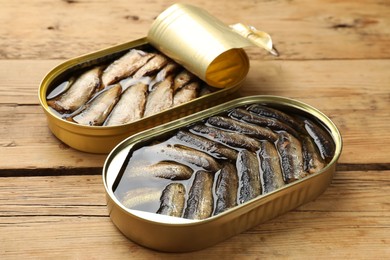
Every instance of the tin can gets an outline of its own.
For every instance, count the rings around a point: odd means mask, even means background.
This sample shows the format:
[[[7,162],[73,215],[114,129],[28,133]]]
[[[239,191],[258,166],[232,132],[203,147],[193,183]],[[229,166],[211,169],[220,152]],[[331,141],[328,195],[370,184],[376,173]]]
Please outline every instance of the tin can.
[[[198,111],[225,101],[240,87],[245,78],[249,68],[249,61],[245,52],[241,47],[253,44],[253,34],[245,36],[245,27],[235,31],[201,9],[192,6],[181,4],[175,4],[157,18],[149,33],[148,37],[115,46],[69,60],[52,69],[43,79],[39,87],[39,99],[48,120],[48,125],[53,134],[63,142],[71,147],[85,152],[98,153],[108,153],[117,144],[128,136],[143,130]],[[134,48],[140,49],[147,48],[157,49],[183,66],[210,85],[221,89],[181,105],[176,106],[154,115],[143,118],[134,122],[116,126],[97,126],[81,125],[63,119],[48,106],[47,97],[48,91],[67,77],[80,70],[112,61]],[[186,24],[181,23],[182,20],[189,21],[198,28],[197,32],[184,34]],[[263,33],[257,38],[264,39],[259,46],[272,46],[269,36]],[[214,43],[215,48],[197,48],[206,38]],[[193,39],[188,36],[196,36],[197,43],[183,45],[178,43]],[[166,37],[168,33],[175,36],[168,41]],[[215,32],[222,29],[225,33],[215,34]],[[180,16],[180,20],[170,21],[177,16]],[[231,39],[237,39],[231,43]],[[171,43],[173,39],[176,43]],[[182,46],[186,48],[177,48]]]
[[[255,46],[263,48],[272,54],[277,56],[277,53],[273,46],[271,38],[267,33],[257,30],[252,26],[247,26],[240,23],[234,25],[228,26],[210,14],[205,10],[191,5],[179,3],[171,6],[161,13],[152,24],[147,37],[151,44],[164,53],[181,64],[190,71],[212,86],[221,88],[234,86],[244,79],[248,72],[249,68],[249,61],[243,47]]]
[[[210,108],[200,112],[139,133],[128,138],[119,144],[107,157],[103,170],[103,182],[105,187],[108,210],[112,221],[124,235],[133,241],[146,247],[161,251],[176,252],[182,252],[198,250],[215,244],[284,213],[314,199],[324,192],[331,181],[335,172],[337,162],[342,150],[342,139],[339,131],[333,122],[326,116],[315,108],[296,100],[274,96],[252,96],[238,99]],[[334,144],[334,153],[332,158],[321,170],[271,192],[267,193],[213,216],[200,220],[194,220],[178,217],[169,217],[162,215],[128,208],[124,206],[114,193],[121,175],[121,170],[129,155],[135,148],[154,139],[161,139],[161,137],[185,127],[202,122],[209,117],[221,114],[234,108],[251,105],[259,104],[300,115],[318,122],[329,134]]]
[[[71,147],[81,151],[93,153],[109,153],[120,141],[133,134],[141,131],[167,122],[173,119],[179,118],[225,101],[235,92],[241,87],[241,82],[231,87],[221,89],[207,95],[203,96],[184,104],[169,109],[154,115],[140,119],[135,122],[116,126],[86,126],[65,120],[58,116],[48,105],[46,97],[50,88],[63,80],[65,76],[82,69],[106,62],[122,55],[130,49],[136,48],[139,49],[150,47],[146,37],[138,40],[115,46],[69,60],[59,65],[50,71],[43,79],[39,88],[39,99],[47,118],[49,128],[54,135],[63,142]]]

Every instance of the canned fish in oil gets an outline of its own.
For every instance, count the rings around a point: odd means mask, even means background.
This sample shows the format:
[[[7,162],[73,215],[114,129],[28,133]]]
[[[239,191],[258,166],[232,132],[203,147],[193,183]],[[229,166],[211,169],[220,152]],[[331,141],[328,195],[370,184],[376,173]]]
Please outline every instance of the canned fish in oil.
[[[227,100],[241,85],[249,69],[249,60],[242,47],[251,45],[260,46],[275,54],[269,34],[239,24],[229,27],[199,8],[183,4],[175,4],[160,15],[151,27],[148,37],[109,48],[69,60],[57,66],[44,77],[39,88],[39,99],[48,119],[49,128],[56,137],[71,147],[82,151],[96,153],[107,153],[117,144],[128,136],[143,130],[198,111]],[[186,34],[188,24],[195,26],[196,30]],[[208,39],[207,46],[200,44]],[[212,41],[214,47],[209,47]],[[173,37],[166,37],[169,33]],[[180,21],[175,18],[180,17]]]
[[[108,155],[103,170],[103,177],[109,213],[113,222],[126,237],[143,246],[162,251],[179,252],[198,250],[212,245],[275,217],[314,199],[326,190],[332,179],[342,147],[341,135],[332,121],[317,109],[296,100],[273,96],[254,96],[237,99],[208,109],[203,111],[136,134],[123,141]]]
[[[201,110],[227,100],[241,86],[241,82],[231,87],[220,89],[214,89],[201,81],[190,73],[183,73],[183,68],[175,63],[175,78],[172,77],[172,82],[178,78],[179,83],[189,77],[190,82],[180,90],[185,90],[189,86],[197,89],[197,96],[193,96],[191,100],[183,102],[178,98],[178,102],[172,98],[173,107],[159,112],[153,111],[159,104],[151,106],[150,113],[146,117],[147,109],[146,105],[144,118],[135,118],[132,122],[114,125],[104,125],[100,124],[94,125],[95,120],[88,117],[74,116],[79,110],[67,112],[72,106],[58,101],[56,91],[62,92],[60,88],[66,86],[72,79],[72,75],[82,75],[77,78],[86,78],[89,82],[93,81],[91,74],[98,74],[99,65],[113,63],[131,50],[148,53],[156,51],[145,38],[116,46],[69,60],[57,66],[44,77],[39,88],[39,99],[48,120],[48,125],[53,134],[64,143],[78,150],[94,153],[108,153],[121,141],[130,135],[152,127]],[[121,87],[132,84],[132,89],[135,84],[142,82],[144,88],[159,85],[152,78],[144,76],[137,82],[130,82],[125,79],[121,81]],[[117,87],[113,84],[109,90],[113,93],[109,93],[105,89],[95,94],[87,104],[91,104],[104,94],[116,95],[120,92],[115,92]],[[169,63],[164,68],[174,63],[168,59]],[[66,113],[60,113],[54,109],[62,110]],[[130,103],[135,103],[133,99]],[[119,105],[119,101],[115,104]]]

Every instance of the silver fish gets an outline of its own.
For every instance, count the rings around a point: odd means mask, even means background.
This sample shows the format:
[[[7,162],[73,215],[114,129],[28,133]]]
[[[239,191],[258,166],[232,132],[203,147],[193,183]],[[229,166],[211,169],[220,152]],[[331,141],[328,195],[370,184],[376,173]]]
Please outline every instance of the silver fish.
[[[193,82],[186,85],[180,89],[174,94],[173,101],[173,106],[176,106],[190,101],[196,98],[197,98],[199,89],[199,83],[197,82]]]
[[[148,76],[145,77],[138,78],[134,78],[130,77],[124,79],[120,81],[120,85],[122,86],[123,91],[127,90],[130,87],[139,83],[146,84],[144,85],[148,85],[152,82],[152,78]]]
[[[274,144],[267,141],[262,142],[262,143],[259,155],[261,163],[262,174],[264,193],[267,193],[279,189],[285,185],[282,174],[279,156]]]
[[[187,203],[184,214],[184,218],[191,219],[203,219],[207,218],[211,216],[213,212],[213,207],[214,203],[212,187],[213,187],[213,180],[214,174],[209,172],[203,171],[198,171],[195,176],[193,183],[189,192]]]
[[[101,92],[89,102],[85,105],[81,111],[75,115],[72,115],[69,119],[80,124],[93,126],[98,125],[102,125],[118,100],[120,94],[122,90],[120,85],[117,84],[105,89]]]
[[[174,92],[175,92],[190,82],[196,78],[193,74],[186,70],[182,70],[179,74],[178,73],[174,79],[174,83],[173,88]]]
[[[176,138],[190,146],[199,149],[208,153],[215,157],[220,158],[226,158],[233,161],[236,160],[238,152],[230,148],[219,143],[186,131],[181,130],[180,129],[175,136]]]
[[[142,187],[144,188],[136,188],[138,189],[128,191],[121,200],[121,204],[130,209],[141,205],[149,202],[158,201],[161,196],[161,190],[156,188]]]
[[[171,107],[173,103],[172,77],[168,76],[166,79],[157,84],[157,85],[152,92],[148,96],[145,108],[144,117],[148,116],[153,115],[167,109]]]
[[[123,56],[112,63],[105,69],[102,75],[102,81],[104,86],[107,86],[117,82],[120,80],[130,76],[134,74],[137,70],[148,62],[151,58],[156,55],[152,53],[147,53],[140,50],[132,49],[127,53]]]
[[[237,200],[238,180],[237,169],[233,164],[229,163],[225,163],[222,168],[218,176],[215,189],[216,199],[216,205],[214,215],[216,215],[224,211],[237,205]]]
[[[142,176],[151,176],[168,179],[175,180],[186,180],[190,178],[193,174],[193,170],[189,167],[179,163],[171,161],[162,161],[155,164],[150,165],[146,166],[134,167],[130,169],[127,173],[129,177]]]
[[[138,83],[128,88],[122,93],[118,102],[115,106],[104,124],[104,125],[108,126],[125,124],[136,120],[142,118],[144,112],[147,95],[147,85],[142,83]]]
[[[311,137],[313,138],[314,142],[319,150],[321,155],[324,160],[328,162],[333,158],[335,150],[335,145],[333,141],[327,132],[311,121],[306,119],[305,121],[304,119],[305,128]]]
[[[233,131],[239,133],[243,134],[260,139],[265,139],[269,140],[273,142],[277,140],[277,134],[270,130],[266,128],[251,124],[241,122],[236,120],[221,116],[211,116],[207,121],[210,125],[221,128]]]
[[[246,122],[269,128],[275,130],[283,130],[292,134],[299,139],[299,135],[293,128],[286,124],[276,119],[271,117],[261,116],[250,112],[244,109],[238,108],[232,110],[229,114],[229,116]]]
[[[280,132],[278,141],[276,143],[277,150],[278,150],[281,162],[281,166],[284,180],[285,183],[289,183],[299,179],[303,178],[306,174],[303,169],[303,160],[302,147],[300,142],[293,136],[288,133],[284,132]]]
[[[199,92],[199,96],[201,97],[211,93],[215,91],[215,89],[214,89],[210,86],[204,83],[203,85],[202,83],[202,85]]]
[[[160,70],[156,76],[156,80],[160,81],[164,80],[167,76],[171,75],[177,71],[180,67],[180,65],[174,62],[169,62],[165,67]]]
[[[259,161],[255,153],[251,152],[247,150],[241,150],[238,155],[237,162],[237,166],[238,174],[240,178],[240,191],[239,202],[243,203],[252,199],[262,194],[262,189],[260,177],[260,170]]]
[[[162,81],[167,77],[171,75],[177,71],[180,67],[181,66],[174,62],[169,62],[165,67],[160,70],[152,81],[149,85],[149,91],[152,91],[154,88],[155,84]]]
[[[214,158],[207,154],[189,147],[177,145],[175,146],[167,145],[169,146],[156,145],[146,147],[145,152],[154,154],[163,160],[175,161],[179,163],[185,163],[201,167],[206,170],[215,172],[219,170],[220,166]]]
[[[238,133],[221,130],[213,127],[209,127],[204,125],[199,124],[190,128],[194,131],[209,139],[217,141],[228,145],[233,147],[240,148],[244,148],[253,151],[259,150],[261,144],[260,141],[242,134]]]
[[[307,172],[311,174],[319,171],[323,168],[325,167],[325,163],[323,159],[317,150],[312,140],[309,136],[305,136],[301,135],[303,154],[304,170]]]
[[[102,67],[96,67],[89,70],[80,75],[69,87],[67,91],[53,99],[47,101],[48,105],[53,108],[57,111],[63,113],[71,113],[75,111],[85,104],[89,100],[99,87],[101,83],[100,80],[100,76],[102,71]]]
[[[164,189],[161,196],[160,201],[161,202],[160,207],[157,211],[158,214],[160,214],[177,217],[181,217],[183,213],[185,203],[185,199],[186,191],[184,185],[180,183],[171,183]]]
[[[159,54],[154,54],[156,55],[152,58],[143,66],[131,77],[135,78],[139,78],[143,77],[148,76],[156,72],[165,66],[168,62],[168,58],[163,55]]]
[[[248,106],[248,110],[256,114],[263,116],[274,118],[285,123],[289,125],[299,132],[301,133],[305,133],[305,131],[303,125],[299,122],[301,121],[296,120],[291,116],[283,112],[276,109],[256,104],[249,107]]]

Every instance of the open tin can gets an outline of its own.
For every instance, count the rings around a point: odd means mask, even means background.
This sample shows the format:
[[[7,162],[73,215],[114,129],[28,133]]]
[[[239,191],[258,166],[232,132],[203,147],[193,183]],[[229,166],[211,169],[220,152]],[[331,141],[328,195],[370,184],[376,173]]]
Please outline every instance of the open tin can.
[[[107,153],[121,141],[127,137],[138,132],[201,110],[226,101],[241,85],[249,69],[249,60],[242,47],[251,45],[260,46],[272,52],[272,42],[268,34],[258,31],[253,28],[238,24],[231,27],[227,26],[201,9],[192,6],[181,4],[175,4],[158,16],[151,28],[147,37],[112,47],[69,60],[57,66],[44,77],[39,88],[39,99],[47,118],[49,128],[56,137],[69,146],[82,151],[94,153]],[[77,109],[62,113],[52,108],[58,106],[49,104],[57,102],[57,98],[70,91],[64,91],[58,95],[51,96],[56,88],[63,85],[73,87],[77,83],[69,83],[74,75],[80,74],[92,68],[106,66],[103,72],[103,77],[108,68],[127,53],[134,49],[159,53],[166,56],[199,78],[201,83],[215,88],[212,92],[181,104],[177,105],[172,104],[169,108],[147,116],[143,115],[132,121],[112,126],[105,126],[105,121],[97,123],[94,119],[81,123],[74,119],[85,110],[109,87],[99,83],[103,90],[95,92],[89,100]],[[119,100],[126,89],[121,81],[116,83],[121,85],[122,93],[120,93]],[[70,109],[63,106],[60,110],[68,111]],[[152,85],[149,84],[149,90],[145,92],[150,94]],[[133,75],[126,75],[130,82]],[[109,118],[111,114],[104,110]]]
[[[234,100],[205,110],[134,135],[121,142],[108,156],[103,169],[103,178],[110,217],[113,222],[123,234],[136,243],[156,250],[172,252],[183,252],[197,250],[210,246],[282,214],[316,198],[323,193],[332,180],[342,148],[342,141],[340,133],[334,123],[320,111],[308,105],[298,101],[286,98],[274,96],[252,96]],[[125,196],[121,196],[120,183],[125,180],[126,185],[141,187],[134,176],[126,179],[127,174],[138,167],[131,165],[131,158],[137,158],[137,151],[143,147],[156,146],[163,140],[167,140],[181,131],[191,131],[200,123],[206,126],[210,124],[209,118],[230,115],[232,111],[259,105],[267,108],[275,109],[313,122],[326,132],[329,138],[327,144],[331,147],[327,162],[322,168],[317,171],[292,181],[288,181],[278,188],[264,192],[266,186],[264,179],[261,180],[263,192],[246,201],[242,201],[234,206],[216,214],[219,198],[216,174],[222,174],[220,170],[211,170],[215,175],[211,185],[213,201],[211,205],[213,214],[205,218],[189,219],[187,210],[190,206],[191,194],[195,181],[193,175],[189,180],[186,188],[191,187],[191,191],[187,191],[185,197],[185,210],[179,218],[155,213],[158,207],[151,210],[129,206]],[[161,212],[165,195],[160,191],[157,202],[161,204],[157,212]],[[172,149],[176,144],[169,143],[161,151]],[[239,168],[239,159],[231,159],[231,163]],[[153,174],[150,167],[150,171],[139,172],[144,176]],[[217,134],[213,133],[206,135],[201,136],[213,139]],[[145,183],[146,188],[151,188],[154,184],[150,181]],[[259,175],[264,177],[265,171],[262,164]],[[153,192],[148,190],[145,194],[146,201]],[[306,126],[302,131],[312,132],[311,128]],[[259,157],[261,153],[261,145],[255,153]],[[148,160],[142,160],[141,166],[148,165]],[[138,195],[134,194],[127,198],[134,200]],[[285,130],[275,131],[278,135],[282,135]],[[183,181],[172,178],[172,182],[179,183]],[[237,195],[237,200],[241,200],[241,195]],[[137,203],[144,203],[141,198]],[[283,151],[278,150],[279,157]],[[315,140],[322,139],[311,136]],[[172,157],[178,161],[182,159]]]

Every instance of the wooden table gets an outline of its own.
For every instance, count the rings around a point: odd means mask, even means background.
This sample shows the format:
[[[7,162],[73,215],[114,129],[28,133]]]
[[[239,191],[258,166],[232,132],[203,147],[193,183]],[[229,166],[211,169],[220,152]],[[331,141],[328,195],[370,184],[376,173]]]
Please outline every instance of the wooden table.
[[[250,259],[277,258],[360,258],[383,259],[390,256],[390,40],[390,2],[381,0],[341,1],[326,0],[268,1],[221,1],[191,1],[195,5],[201,6],[228,24],[242,22],[253,25],[270,33],[281,55],[275,58],[256,48],[247,49],[251,60],[251,69],[240,94],[245,96],[259,94],[279,95],[294,98],[317,107],[331,118],[342,132],[344,147],[333,183],[319,198],[288,213],[207,249],[186,254],[167,254],[146,249],[125,238],[111,222],[107,212],[101,171],[106,156],[83,153],[68,147],[56,139],[49,131],[44,114],[38,102],[37,91],[41,79],[56,64],[73,57],[145,36],[153,19],[174,1],[112,1],[62,0],[12,1],[0,0],[0,21],[0,259],[62,258],[73,259],[190,258]]]

